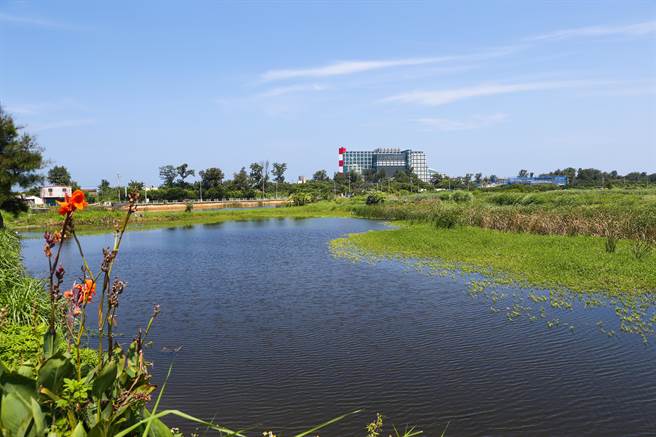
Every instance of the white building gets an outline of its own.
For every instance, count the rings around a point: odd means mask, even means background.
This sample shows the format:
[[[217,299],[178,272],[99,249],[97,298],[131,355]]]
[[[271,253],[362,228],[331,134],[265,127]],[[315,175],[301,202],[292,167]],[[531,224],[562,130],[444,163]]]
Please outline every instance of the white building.
[[[56,206],[58,201],[63,201],[66,195],[72,195],[72,187],[68,186],[48,186],[41,188],[41,198],[46,205],[52,206]]]
[[[37,196],[26,196],[22,199],[31,207],[40,207],[44,206],[44,202],[42,198]]]

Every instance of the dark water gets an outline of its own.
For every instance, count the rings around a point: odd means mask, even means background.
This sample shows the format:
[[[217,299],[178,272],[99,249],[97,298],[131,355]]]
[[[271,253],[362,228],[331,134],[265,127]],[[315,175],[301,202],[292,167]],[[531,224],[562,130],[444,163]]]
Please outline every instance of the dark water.
[[[438,436],[449,422],[448,436],[623,436],[656,435],[656,351],[653,344],[644,346],[639,336],[619,334],[611,337],[600,332],[597,322],[615,323],[613,309],[603,307],[587,311],[577,307],[558,315],[561,324],[554,329],[522,317],[510,322],[503,312],[491,311],[489,301],[470,296],[462,278],[425,275],[396,262],[356,263],[330,255],[328,241],[346,233],[383,228],[381,223],[346,219],[283,220],[240,222],[128,233],[119,259],[118,272],[129,284],[119,309],[120,331],[127,335],[146,323],[152,305],[159,302],[163,310],[154,328],[155,347],[149,353],[158,382],[175,357],[174,371],[162,403],[234,428],[254,427],[254,436],[269,428],[288,434],[361,407],[367,411],[319,433],[323,436],[365,436],[364,425],[379,411],[385,414],[389,423],[418,425],[429,436]],[[25,262],[31,272],[44,274],[41,240],[24,240]],[[102,246],[110,245],[111,235],[81,237],[96,266]],[[65,248],[65,261],[70,273],[78,263],[72,247]],[[178,354],[161,352],[161,347],[184,347]]]

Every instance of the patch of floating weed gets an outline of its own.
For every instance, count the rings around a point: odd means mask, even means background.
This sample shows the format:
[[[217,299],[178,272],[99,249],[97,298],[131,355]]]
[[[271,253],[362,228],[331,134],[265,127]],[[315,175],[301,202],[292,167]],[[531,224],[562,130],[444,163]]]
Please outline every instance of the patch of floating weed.
[[[573,333],[575,329],[574,323],[562,322],[553,314],[561,311],[570,312],[576,308],[591,309],[615,308],[614,312],[618,321],[618,330],[607,327],[600,321],[598,327],[600,332],[610,337],[616,336],[616,332],[640,336],[645,343],[650,338],[656,336],[656,294],[637,290],[631,293],[623,293],[616,289],[594,292],[573,291],[563,286],[546,289],[536,289],[526,280],[518,280],[516,276],[462,262],[448,261],[436,258],[417,258],[412,255],[416,252],[366,250],[352,239],[364,234],[353,234],[331,241],[330,248],[333,255],[354,262],[365,262],[372,264],[386,260],[393,260],[405,267],[430,276],[463,279],[469,296],[488,303],[491,313],[503,313],[510,322],[523,317],[532,322],[543,320],[547,328],[554,329],[560,327]],[[390,231],[370,231],[364,235],[386,233]]]

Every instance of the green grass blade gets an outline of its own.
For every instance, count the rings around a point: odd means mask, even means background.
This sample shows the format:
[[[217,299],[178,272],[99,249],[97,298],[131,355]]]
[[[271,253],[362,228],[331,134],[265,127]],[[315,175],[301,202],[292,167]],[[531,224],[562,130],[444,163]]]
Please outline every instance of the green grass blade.
[[[355,410],[355,411],[339,416],[312,428],[299,434],[297,434],[293,437],[304,437],[318,430],[335,423],[342,420],[347,417],[361,412],[363,410]]]

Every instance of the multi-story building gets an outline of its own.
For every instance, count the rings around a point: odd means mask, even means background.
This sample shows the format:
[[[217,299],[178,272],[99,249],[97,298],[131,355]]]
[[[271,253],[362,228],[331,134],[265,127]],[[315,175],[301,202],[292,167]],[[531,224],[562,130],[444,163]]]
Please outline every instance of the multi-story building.
[[[368,171],[378,172],[382,170],[388,177],[394,176],[398,171],[411,171],[418,176],[419,179],[425,182],[429,182],[430,178],[430,172],[427,165],[424,152],[420,151],[414,151],[409,149],[403,150],[399,148],[377,148],[372,151],[347,151],[345,147],[339,147],[339,173],[355,173],[362,174]]]

